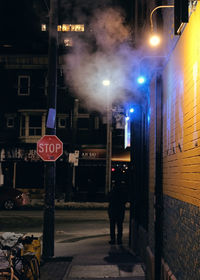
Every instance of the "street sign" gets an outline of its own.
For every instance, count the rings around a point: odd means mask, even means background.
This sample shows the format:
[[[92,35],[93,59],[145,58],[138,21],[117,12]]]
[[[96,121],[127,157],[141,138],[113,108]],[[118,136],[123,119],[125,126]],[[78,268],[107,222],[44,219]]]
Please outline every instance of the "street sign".
[[[73,163],[74,166],[78,166],[79,158],[79,150],[75,150],[75,152],[73,153],[69,153],[69,163]]]
[[[37,154],[40,156],[43,161],[56,161],[63,153],[63,144],[61,140],[55,135],[44,135],[37,143]]]

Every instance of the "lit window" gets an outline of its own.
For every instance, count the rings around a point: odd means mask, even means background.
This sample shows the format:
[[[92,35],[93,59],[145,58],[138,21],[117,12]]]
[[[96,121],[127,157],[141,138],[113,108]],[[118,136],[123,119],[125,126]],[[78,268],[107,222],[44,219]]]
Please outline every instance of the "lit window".
[[[73,46],[73,43],[72,38],[68,38],[64,39],[64,45],[65,47],[69,47]]]
[[[46,31],[46,24],[42,24],[41,27],[41,31]]]
[[[60,25],[57,26],[57,31],[62,31],[62,26]]]
[[[61,24],[63,25],[58,25],[57,28],[58,31],[68,32],[72,31],[70,32],[84,32],[84,24]]]
[[[84,32],[84,25],[82,24],[77,24],[75,25],[71,25],[71,31],[78,32]]]
[[[18,76],[18,95],[29,95],[30,93],[30,76]]]
[[[14,126],[14,117],[7,117],[7,127],[9,128],[13,128]]]
[[[68,24],[63,24],[62,27],[62,31],[66,32],[70,31],[70,25]]]

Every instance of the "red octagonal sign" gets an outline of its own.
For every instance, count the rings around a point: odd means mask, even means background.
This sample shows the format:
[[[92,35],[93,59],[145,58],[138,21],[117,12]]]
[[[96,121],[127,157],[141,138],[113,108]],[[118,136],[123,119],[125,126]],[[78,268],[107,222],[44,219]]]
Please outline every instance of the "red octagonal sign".
[[[56,161],[63,153],[63,144],[61,140],[55,135],[44,135],[37,143],[37,154],[45,161]]]

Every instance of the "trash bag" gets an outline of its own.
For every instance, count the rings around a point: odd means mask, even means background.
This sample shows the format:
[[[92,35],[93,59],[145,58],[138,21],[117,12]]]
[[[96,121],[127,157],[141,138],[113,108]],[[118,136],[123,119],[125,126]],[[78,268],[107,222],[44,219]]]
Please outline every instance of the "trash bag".
[[[2,248],[7,247],[11,248],[12,247],[18,242],[19,238],[22,238],[23,236],[24,235],[20,233],[18,234],[17,234],[13,232],[7,232],[3,233],[0,237],[0,244]]]
[[[9,262],[6,256],[6,251],[0,249],[0,270],[5,270],[9,268]]]

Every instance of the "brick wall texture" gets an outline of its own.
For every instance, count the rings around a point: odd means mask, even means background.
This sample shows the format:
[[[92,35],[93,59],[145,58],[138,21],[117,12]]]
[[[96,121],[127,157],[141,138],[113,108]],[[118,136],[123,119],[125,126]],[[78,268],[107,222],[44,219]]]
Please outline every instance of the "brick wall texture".
[[[168,196],[164,196],[164,217],[163,230],[164,234],[163,239],[163,255],[165,262],[167,262],[171,270],[178,280],[190,280],[188,279],[196,280],[200,280],[200,252],[199,248],[200,240],[200,208],[182,201],[172,198]]]
[[[173,49],[168,53],[168,59],[162,72],[163,88],[163,161],[163,193],[164,203],[163,207],[164,211],[163,230],[163,257],[172,272],[178,280],[200,280],[200,252],[199,248],[200,244],[200,34],[199,30],[200,22],[200,2],[198,2],[195,8],[191,11],[189,22],[185,27],[181,35],[177,38],[177,42]],[[156,128],[155,120],[156,112],[155,106],[156,102],[155,97],[156,88],[154,79],[151,84],[150,93],[150,107],[151,113],[149,143],[149,226],[148,230],[149,246],[153,253],[155,240],[154,225],[154,203],[155,181],[155,172],[156,168],[155,164],[156,144],[155,132]]]

